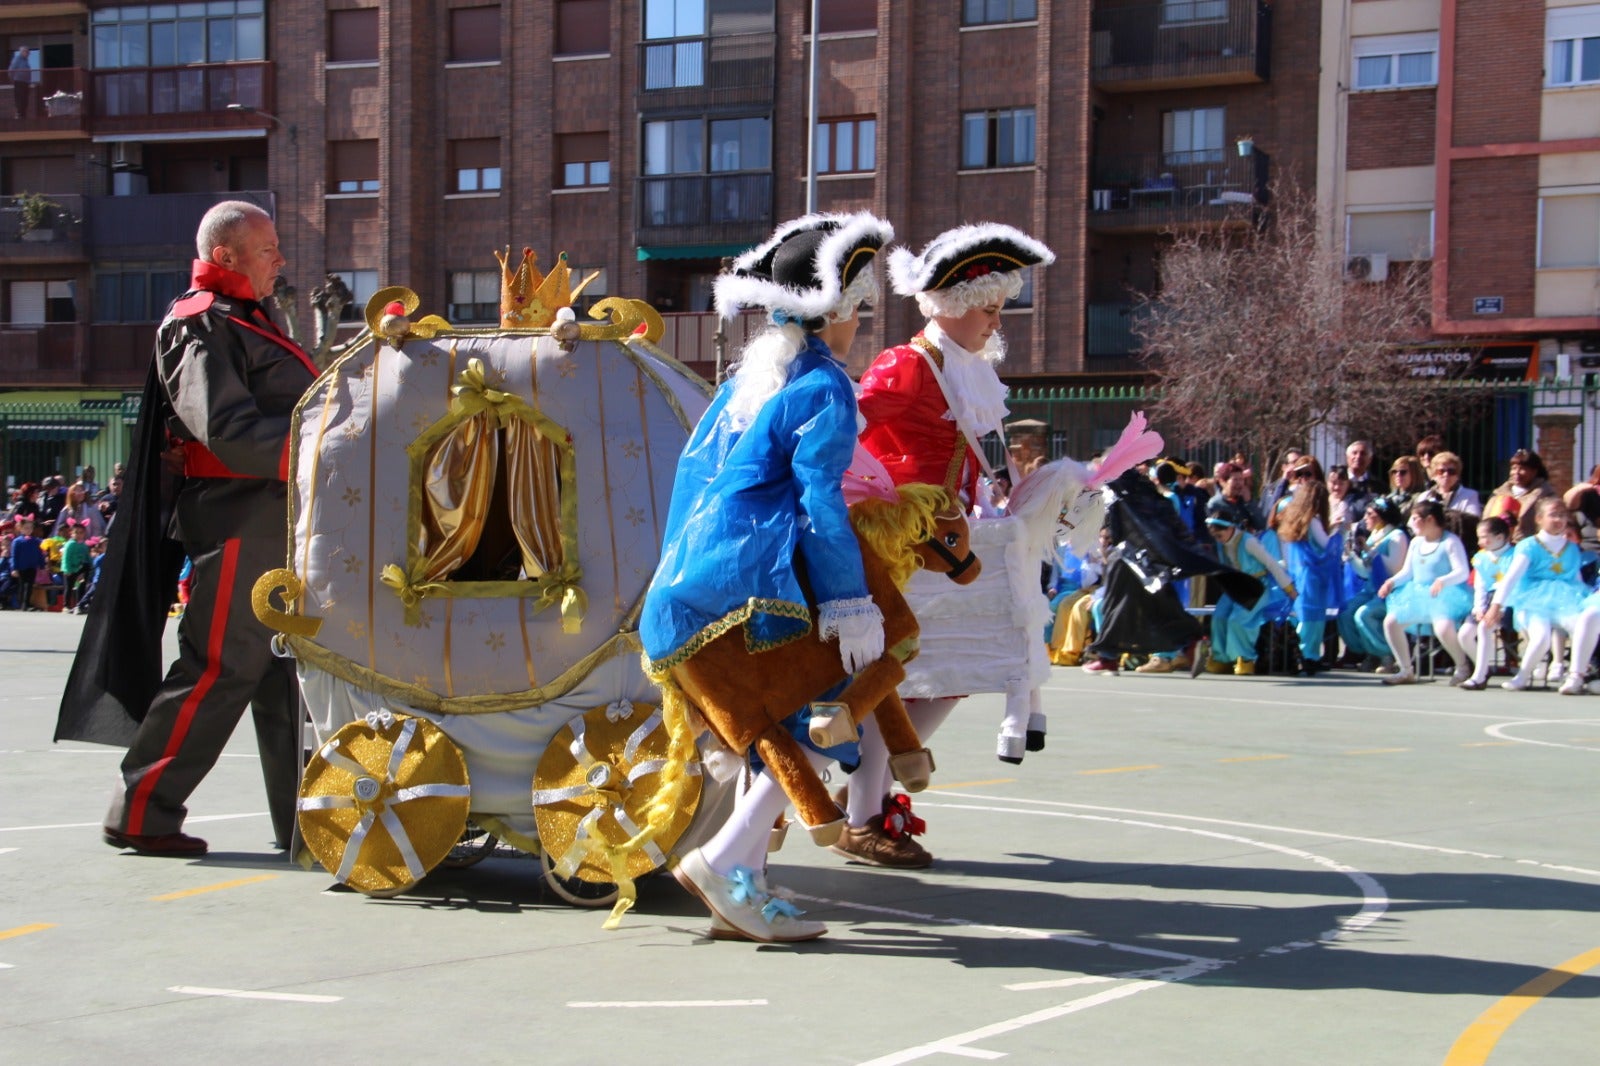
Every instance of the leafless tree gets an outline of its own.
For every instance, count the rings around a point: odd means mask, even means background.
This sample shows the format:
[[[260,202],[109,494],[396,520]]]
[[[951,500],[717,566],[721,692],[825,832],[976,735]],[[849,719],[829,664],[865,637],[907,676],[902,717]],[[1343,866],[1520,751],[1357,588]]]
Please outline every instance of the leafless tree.
[[[1159,398],[1150,411],[1155,423],[1185,446],[1217,442],[1253,458],[1255,470],[1264,471],[1289,447],[1306,447],[1320,426],[1372,440],[1379,446],[1414,443],[1418,425],[1438,418],[1449,391],[1420,386],[1395,346],[1424,337],[1428,288],[1426,264],[1400,264],[1385,282],[1347,280],[1342,252],[1324,237],[1313,197],[1290,183],[1274,187],[1271,206],[1245,226],[1175,234],[1160,259],[1160,292],[1143,298],[1135,329],[1146,348],[1145,357],[1156,378]]]

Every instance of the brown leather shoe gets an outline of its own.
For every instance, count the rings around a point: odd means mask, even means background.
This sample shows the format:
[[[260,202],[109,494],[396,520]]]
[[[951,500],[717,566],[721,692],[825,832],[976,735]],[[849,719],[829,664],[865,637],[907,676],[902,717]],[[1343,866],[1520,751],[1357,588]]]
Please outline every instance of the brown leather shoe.
[[[207,853],[208,846],[205,840],[179,832],[157,835],[134,835],[109,827],[103,827],[103,838],[108,845],[121,849],[130,849],[143,855],[170,857],[192,857]]]
[[[837,842],[832,845],[831,850],[863,864],[885,867],[909,869],[927,868],[933,861],[933,856],[907,833],[893,839],[879,824],[875,822],[865,826],[846,828]]]

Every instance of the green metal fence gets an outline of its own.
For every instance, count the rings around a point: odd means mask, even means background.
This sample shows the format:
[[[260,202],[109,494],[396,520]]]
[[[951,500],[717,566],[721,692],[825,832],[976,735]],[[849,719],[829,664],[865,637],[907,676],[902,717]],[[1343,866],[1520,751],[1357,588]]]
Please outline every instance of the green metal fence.
[[[45,403],[0,400],[0,483],[9,488],[56,473],[71,481],[87,466],[94,466],[99,484],[105,487],[115,463],[126,461],[131,443],[132,428],[138,416],[139,397],[132,396],[121,399],[86,400]]]

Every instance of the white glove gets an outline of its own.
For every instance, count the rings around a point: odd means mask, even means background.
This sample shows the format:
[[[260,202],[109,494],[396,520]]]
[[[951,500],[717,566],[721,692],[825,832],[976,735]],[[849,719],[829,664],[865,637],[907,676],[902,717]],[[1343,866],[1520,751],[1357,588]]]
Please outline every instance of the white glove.
[[[883,656],[885,639],[881,615],[874,611],[841,618],[837,624],[838,639],[842,663],[846,671],[853,675]]]

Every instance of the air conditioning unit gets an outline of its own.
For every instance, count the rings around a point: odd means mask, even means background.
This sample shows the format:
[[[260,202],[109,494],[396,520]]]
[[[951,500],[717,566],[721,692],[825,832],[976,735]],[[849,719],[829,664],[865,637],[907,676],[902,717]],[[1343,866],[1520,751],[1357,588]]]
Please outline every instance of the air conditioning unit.
[[[1381,252],[1350,256],[1346,263],[1346,277],[1352,281],[1382,282],[1388,277],[1389,257]]]

